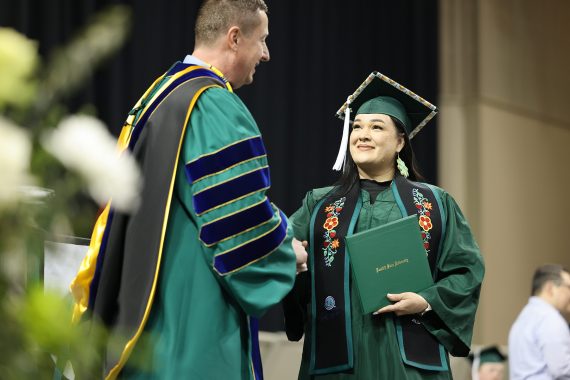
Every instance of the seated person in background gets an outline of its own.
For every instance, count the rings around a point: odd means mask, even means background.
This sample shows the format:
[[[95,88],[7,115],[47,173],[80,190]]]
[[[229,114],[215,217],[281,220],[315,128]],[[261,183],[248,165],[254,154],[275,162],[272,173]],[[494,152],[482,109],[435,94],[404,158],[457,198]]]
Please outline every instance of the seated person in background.
[[[491,346],[478,350],[468,356],[472,363],[472,380],[503,380],[505,375],[505,362],[507,358],[499,349],[497,346]]]
[[[511,380],[524,379],[570,379],[570,332],[568,324],[570,320],[570,274],[568,269],[556,264],[548,264],[540,267],[535,271],[532,283],[532,295],[512,326],[509,335],[509,372]]]

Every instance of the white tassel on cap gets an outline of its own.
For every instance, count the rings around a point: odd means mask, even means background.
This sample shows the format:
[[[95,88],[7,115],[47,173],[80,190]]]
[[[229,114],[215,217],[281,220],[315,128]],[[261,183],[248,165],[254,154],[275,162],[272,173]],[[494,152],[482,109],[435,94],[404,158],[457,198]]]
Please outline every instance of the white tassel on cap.
[[[480,348],[477,348],[473,354],[473,360],[471,369],[472,379],[473,380],[479,380],[479,371],[478,373],[480,362]]]
[[[343,133],[339,150],[335,163],[332,170],[338,171],[343,170],[346,159],[346,154],[348,143],[349,132],[350,118],[350,110],[351,98],[349,97],[346,103],[347,105],[345,110],[344,119]]]

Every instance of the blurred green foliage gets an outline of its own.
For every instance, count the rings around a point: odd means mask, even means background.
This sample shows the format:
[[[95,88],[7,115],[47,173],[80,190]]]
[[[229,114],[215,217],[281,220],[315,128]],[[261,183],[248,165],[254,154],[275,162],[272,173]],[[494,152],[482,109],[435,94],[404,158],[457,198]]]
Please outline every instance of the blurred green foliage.
[[[7,121],[25,131],[30,140],[31,154],[28,174],[31,179],[22,195],[10,201],[0,199],[0,330],[0,378],[5,380],[42,379],[53,379],[55,357],[61,370],[69,358],[73,364],[76,379],[84,379],[98,367],[100,349],[106,333],[96,322],[71,325],[72,299],[55,293],[45,292],[41,283],[43,239],[65,234],[88,237],[96,216],[97,207],[87,194],[83,180],[67,170],[52,156],[43,150],[39,142],[43,133],[56,125],[68,113],[62,102],[82,85],[102,62],[117,52],[127,39],[130,26],[130,8],[115,4],[98,13],[70,42],[52,52],[45,63],[40,64],[36,43],[9,28],[0,28],[0,121]],[[90,113],[96,112],[91,105]]]

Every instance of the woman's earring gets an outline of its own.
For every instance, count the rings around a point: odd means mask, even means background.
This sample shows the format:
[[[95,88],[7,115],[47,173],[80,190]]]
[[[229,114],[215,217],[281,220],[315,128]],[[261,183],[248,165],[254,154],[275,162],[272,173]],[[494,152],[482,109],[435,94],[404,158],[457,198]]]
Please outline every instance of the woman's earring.
[[[397,162],[397,167],[401,175],[407,178],[409,176],[409,172],[407,167],[405,163],[399,156],[399,152],[398,151]]]

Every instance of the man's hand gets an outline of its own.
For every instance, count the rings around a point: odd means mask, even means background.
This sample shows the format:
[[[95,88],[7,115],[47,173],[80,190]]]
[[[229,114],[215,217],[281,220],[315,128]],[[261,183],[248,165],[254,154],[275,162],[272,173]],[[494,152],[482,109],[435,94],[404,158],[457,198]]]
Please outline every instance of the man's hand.
[[[398,316],[412,314],[418,314],[423,312],[428,306],[428,302],[421,296],[415,293],[411,292],[403,292],[405,293],[393,294],[387,294],[387,298],[391,301],[396,303],[386,306],[373,313],[375,315],[390,312],[394,312]]]
[[[297,274],[308,270],[307,263],[308,253],[307,255],[306,248],[308,244],[307,240],[302,242],[294,238],[293,238],[292,242],[292,246],[294,250],[296,257],[297,270]]]

